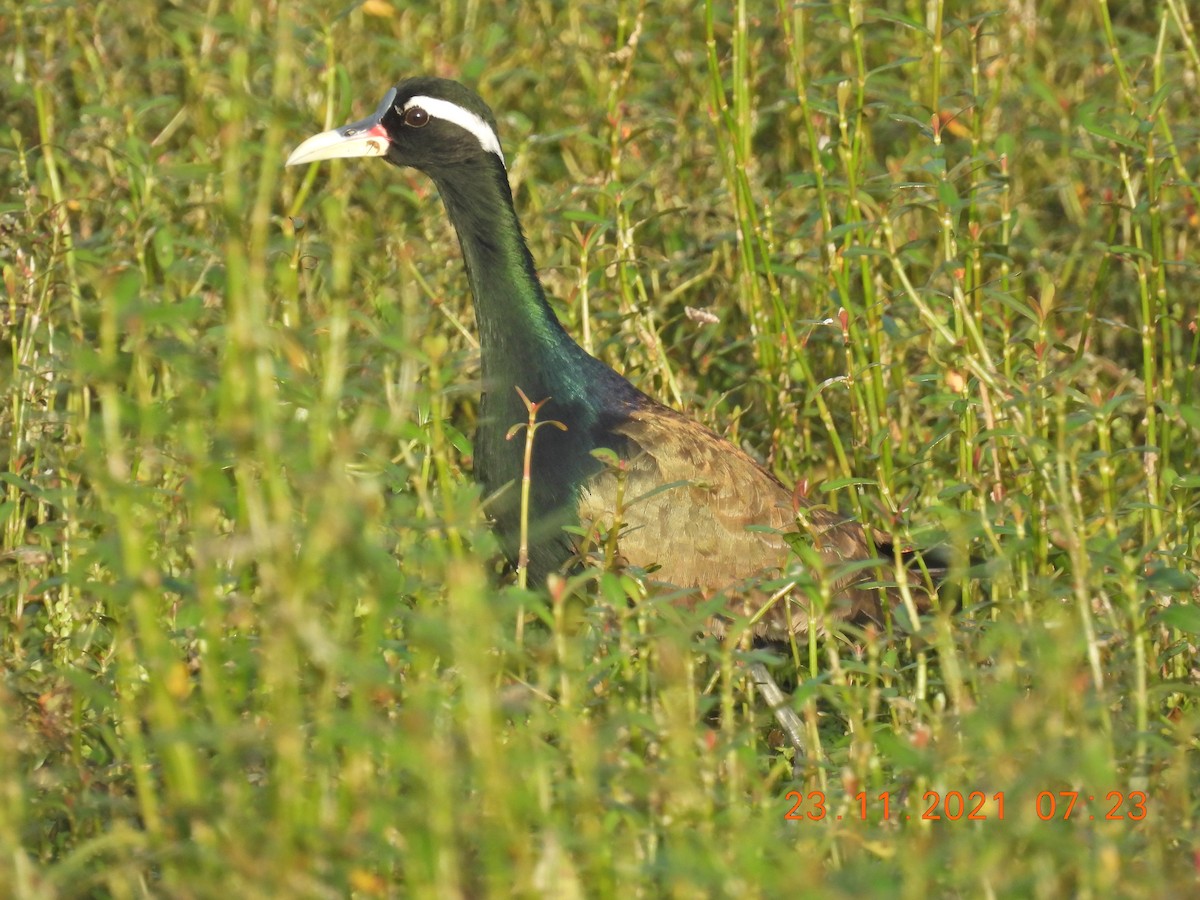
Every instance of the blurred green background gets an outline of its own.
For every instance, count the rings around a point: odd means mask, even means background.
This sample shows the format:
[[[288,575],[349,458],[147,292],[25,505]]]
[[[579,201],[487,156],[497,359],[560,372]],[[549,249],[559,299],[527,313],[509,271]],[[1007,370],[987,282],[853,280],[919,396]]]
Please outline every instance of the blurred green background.
[[[675,896],[1183,896],[1196,890],[1199,449],[1200,25],[1186,2],[793,4],[324,3],[4,0],[0,13],[0,262],[3,276],[0,528],[0,893],[10,897]],[[989,560],[988,590],[969,589],[962,614],[803,643],[775,663],[816,739],[800,777],[744,678],[745,649],[697,636],[701,625],[620,572],[588,572],[567,591],[523,592],[500,578],[470,467],[479,357],[458,249],[432,185],[421,175],[360,159],[284,171],[286,153],[309,134],[366,115],[397,79],[422,72],[463,79],[497,111],[519,212],[556,310],[571,333],[642,388],[743,445],[782,476],[907,542],[936,543]]]

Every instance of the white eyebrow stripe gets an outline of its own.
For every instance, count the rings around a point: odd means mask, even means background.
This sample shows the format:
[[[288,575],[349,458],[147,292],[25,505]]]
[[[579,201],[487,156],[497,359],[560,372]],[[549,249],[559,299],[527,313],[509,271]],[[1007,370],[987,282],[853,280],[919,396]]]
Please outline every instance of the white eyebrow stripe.
[[[463,107],[443,99],[425,96],[414,96],[404,103],[403,111],[416,107],[421,107],[432,116],[456,124],[476,137],[483,149],[495,153],[504,165],[504,157],[497,134],[484,119]]]

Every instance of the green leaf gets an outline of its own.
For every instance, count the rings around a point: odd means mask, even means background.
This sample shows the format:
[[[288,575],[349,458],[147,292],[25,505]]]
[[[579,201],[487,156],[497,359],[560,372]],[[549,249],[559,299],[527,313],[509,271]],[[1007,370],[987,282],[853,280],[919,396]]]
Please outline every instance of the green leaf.
[[[878,483],[875,479],[852,477],[829,480],[819,487],[822,492],[828,493],[852,486],[873,486]]]
[[[618,467],[620,463],[620,459],[617,453],[610,448],[604,447],[600,447],[591,451],[591,455],[607,466],[614,468]]]
[[[939,201],[949,208],[954,209],[958,208],[962,204],[959,195],[952,182],[946,180],[942,180],[938,182],[937,190]]]
[[[446,421],[443,425],[444,432],[451,445],[464,455],[471,455],[473,452],[473,446],[471,440],[458,429]]]
[[[1170,489],[1186,488],[1185,489],[1200,487],[1200,474],[1196,474],[1180,475],[1176,469],[1172,466],[1165,466],[1162,471],[1162,476],[1163,484]]]
[[[1101,137],[1135,152],[1141,151],[1141,147],[1139,143],[1107,127],[1098,124],[1094,122],[1083,123],[1085,130],[1097,137]]]
[[[1183,404],[1177,408],[1178,415],[1185,423],[1195,431],[1200,432],[1200,407]]]
[[[1166,626],[1192,634],[1200,634],[1200,607],[1189,604],[1179,603],[1162,609],[1156,618]]]

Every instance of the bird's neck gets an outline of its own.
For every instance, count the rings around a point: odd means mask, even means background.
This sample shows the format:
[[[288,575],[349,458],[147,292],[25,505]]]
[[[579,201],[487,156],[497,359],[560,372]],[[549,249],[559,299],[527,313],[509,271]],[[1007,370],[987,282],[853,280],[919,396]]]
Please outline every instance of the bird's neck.
[[[535,402],[551,400],[537,420],[558,422],[563,428],[543,429],[534,443],[531,470],[537,473],[530,485],[530,574],[535,582],[561,566],[571,553],[569,541],[564,539],[563,526],[578,521],[579,490],[602,466],[592,453],[597,447],[617,448],[620,439],[609,429],[629,408],[647,399],[610,368],[587,353],[567,335],[548,304],[516,216],[506,172],[498,158],[468,169],[446,169],[433,174],[462,248],[480,334],[483,390],[474,450],[474,471],[489,497],[488,508],[510,560],[518,557],[518,536],[523,526],[520,491],[512,490],[525,471],[525,440],[508,440],[512,426],[528,422],[528,412],[515,388]]]
[[[517,402],[514,387],[521,387],[532,401],[552,396],[561,403],[580,397],[586,388],[582,374],[596,362],[567,334],[549,306],[519,224],[504,166],[497,160],[488,160],[484,170],[456,171],[434,178],[458,236],[473,297],[480,339],[485,392],[505,392],[512,395],[508,402]]]

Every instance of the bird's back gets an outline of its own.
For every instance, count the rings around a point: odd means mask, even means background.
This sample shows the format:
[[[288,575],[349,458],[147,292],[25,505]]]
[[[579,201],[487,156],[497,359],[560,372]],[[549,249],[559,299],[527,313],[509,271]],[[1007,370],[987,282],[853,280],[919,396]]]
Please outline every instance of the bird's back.
[[[597,522],[608,528],[619,518],[619,555],[627,564],[651,571],[650,579],[693,591],[697,599],[724,593],[730,614],[757,618],[755,635],[777,641],[808,630],[810,611],[807,591],[798,585],[811,585],[817,575],[829,579],[830,615],[834,619],[883,621],[883,607],[900,601],[898,589],[882,589],[866,584],[881,581],[872,569],[848,571],[846,564],[880,557],[888,550],[882,535],[869,540],[862,526],[795,495],[743,451],[690,418],[651,400],[631,411],[611,430],[624,441],[622,467],[606,467],[583,483],[578,513],[585,530]],[[799,561],[783,534],[800,531],[821,560],[823,573],[799,574]],[[903,570],[911,595],[919,610],[929,609],[930,594],[919,572]],[[774,596],[762,583],[794,574],[798,588],[778,590],[768,610],[761,609]],[[880,566],[895,569],[882,559]],[[720,620],[714,630],[724,630]]]

